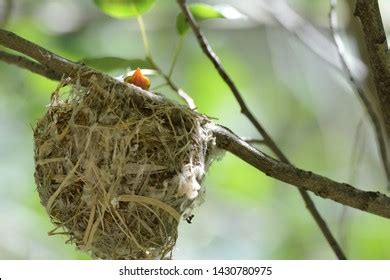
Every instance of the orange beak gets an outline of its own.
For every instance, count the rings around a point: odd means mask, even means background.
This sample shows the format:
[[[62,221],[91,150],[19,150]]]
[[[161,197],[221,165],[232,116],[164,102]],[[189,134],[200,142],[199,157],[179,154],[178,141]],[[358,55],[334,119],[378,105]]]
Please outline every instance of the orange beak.
[[[150,86],[150,79],[143,75],[140,69],[141,68],[137,68],[132,76],[127,77],[125,78],[125,82],[132,84],[136,86],[140,87],[145,90],[149,90]]]

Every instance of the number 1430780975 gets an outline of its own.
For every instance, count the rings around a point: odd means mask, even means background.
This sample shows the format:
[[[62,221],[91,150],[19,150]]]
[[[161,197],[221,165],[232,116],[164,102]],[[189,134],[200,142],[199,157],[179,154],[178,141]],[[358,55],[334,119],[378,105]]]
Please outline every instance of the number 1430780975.
[[[213,267],[213,275],[269,275],[267,276],[272,275],[272,267],[250,267],[234,266],[230,267],[228,266],[224,266],[222,267]]]

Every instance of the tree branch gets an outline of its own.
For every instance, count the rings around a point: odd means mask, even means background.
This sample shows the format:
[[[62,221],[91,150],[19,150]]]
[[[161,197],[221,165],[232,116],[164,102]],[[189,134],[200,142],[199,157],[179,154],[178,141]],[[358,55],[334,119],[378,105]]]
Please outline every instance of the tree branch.
[[[213,50],[197,24],[185,0],[177,0],[184,16],[192,29],[202,50],[212,63],[221,77],[229,87],[234,96],[239,104],[241,109],[241,113],[245,115],[251,122],[259,132],[263,138],[265,143],[275,154],[280,160],[288,164],[289,164],[289,160],[279,148],[271,137],[251,112],[243,99],[241,94],[237,87],[224,68],[219,58]],[[307,192],[302,189],[298,189],[305,203],[306,207],[311,214],[334,252],[339,259],[346,259],[345,255],[341,248],[338,244],[327,225],[316,208],[315,205]]]
[[[66,59],[11,32],[1,29],[0,30],[0,45],[12,49],[40,62],[43,67],[55,73],[61,73],[62,78],[67,78],[67,82],[84,86],[89,88],[92,84],[99,85],[101,89],[110,90],[115,87],[118,91],[128,91],[133,97],[133,101],[140,106],[147,100],[155,102],[164,102],[163,97],[141,89],[131,84],[123,83],[116,79],[106,74],[84,65],[85,64],[76,63]],[[0,60],[5,61],[5,58],[0,57]],[[43,76],[47,76],[43,72]],[[25,68],[31,70],[33,69]]]
[[[367,50],[376,88],[380,103],[381,110],[383,115],[387,134],[386,140],[390,135],[390,62],[388,58],[389,54],[386,37],[379,8],[378,0],[357,0],[355,8],[355,14],[360,20],[365,38]]]
[[[350,83],[353,89],[355,90],[364,106],[369,116],[375,132],[377,143],[379,148],[379,152],[381,157],[387,179],[388,188],[390,188],[390,168],[387,149],[387,144],[385,138],[386,133],[382,130],[382,126],[379,118],[366,93],[354,77],[344,57],[344,45],[342,39],[336,31],[338,27],[337,18],[336,8],[337,4],[337,0],[330,0],[329,21],[330,28],[334,43],[336,47],[339,59],[344,69],[346,74],[349,78]]]
[[[45,77],[52,80],[57,80],[57,81],[61,80],[61,74],[53,70],[49,69],[43,65],[29,59],[23,56],[14,55],[3,51],[0,51],[0,60],[1,60],[7,63],[29,70],[34,73]]]
[[[228,129],[214,124],[211,128],[217,140],[217,146],[222,149],[229,151],[241,159],[245,161],[264,173],[269,176],[292,185],[299,187],[312,192],[321,197],[326,198],[345,205],[387,218],[390,218],[390,198],[379,192],[363,191],[345,183],[340,183],[312,172],[303,170],[277,160],[256,149],[241,139]]]

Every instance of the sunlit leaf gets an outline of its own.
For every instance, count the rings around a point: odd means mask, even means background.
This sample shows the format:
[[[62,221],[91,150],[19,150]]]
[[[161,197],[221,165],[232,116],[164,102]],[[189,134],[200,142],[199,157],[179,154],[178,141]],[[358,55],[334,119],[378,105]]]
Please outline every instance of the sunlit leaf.
[[[190,3],[189,8],[192,14],[197,21],[202,21],[210,19],[216,19],[220,18],[233,19],[245,18],[245,16],[232,6],[226,5],[219,5],[213,6],[201,3],[196,3],[191,5]],[[189,26],[182,12],[177,16],[176,25],[177,31],[180,35],[184,35],[189,28]]]
[[[141,59],[127,59],[116,57],[99,57],[95,58],[83,58],[80,62],[85,64],[91,67],[104,72],[109,72],[114,70],[123,69],[135,69],[138,67],[142,69],[153,69],[153,67],[148,61]]]
[[[248,17],[246,16],[239,11],[234,7],[226,4],[218,4],[213,7],[223,15],[223,18],[230,19],[244,19]]]
[[[143,14],[152,8],[156,1],[157,0],[94,0],[95,4],[105,13],[113,17],[118,18],[125,18],[138,16]]]

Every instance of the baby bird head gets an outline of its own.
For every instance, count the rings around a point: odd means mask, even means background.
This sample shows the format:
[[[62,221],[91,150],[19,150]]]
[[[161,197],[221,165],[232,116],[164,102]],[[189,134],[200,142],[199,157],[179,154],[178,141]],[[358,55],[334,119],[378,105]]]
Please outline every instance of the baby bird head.
[[[149,90],[150,86],[150,79],[142,74],[141,69],[139,68],[137,68],[133,74],[133,75],[127,77],[123,80],[126,82],[134,85],[140,87],[145,90]]]

